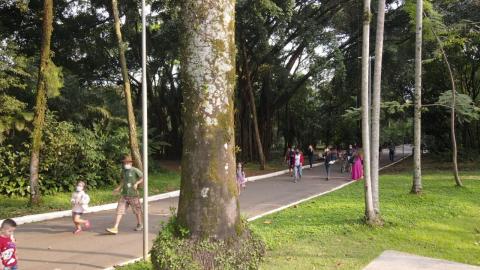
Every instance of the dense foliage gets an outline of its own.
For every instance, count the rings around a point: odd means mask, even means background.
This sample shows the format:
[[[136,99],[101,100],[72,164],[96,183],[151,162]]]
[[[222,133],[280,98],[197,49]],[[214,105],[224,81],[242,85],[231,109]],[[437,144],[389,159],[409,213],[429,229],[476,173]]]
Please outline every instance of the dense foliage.
[[[41,154],[40,179],[42,194],[49,194],[61,191],[73,191],[76,181],[83,180],[87,182],[89,188],[94,189],[98,187],[112,185],[118,181],[120,174],[119,162],[121,158],[128,150],[124,142],[127,138],[127,130],[123,128],[112,131],[105,130],[98,125],[90,129],[64,121],[58,122],[53,115],[49,115],[44,136],[44,146]],[[1,181],[0,194],[13,195],[28,195],[29,185],[28,171],[30,159],[28,142],[18,146],[10,144],[0,146],[0,177]]]
[[[237,157],[243,161],[258,160],[252,109],[256,111],[260,140],[265,156],[269,158],[273,150],[282,151],[289,145],[327,144],[344,145],[360,141],[360,123],[353,112],[359,108],[361,39],[361,1],[346,0],[298,1],[286,0],[238,0],[236,13],[237,69],[237,85],[235,110]],[[43,191],[67,189],[73,178],[88,177],[96,185],[108,184],[113,173],[109,164],[116,161],[120,154],[127,151],[126,112],[123,95],[119,88],[122,84],[110,1],[57,0],[55,6],[52,45],[52,63],[48,79],[50,121],[41,158]],[[425,1],[423,96],[425,107],[423,122],[424,141],[433,152],[448,152],[450,148],[448,96],[451,87],[445,66],[432,33],[433,28],[442,41],[452,66],[459,93],[458,135],[461,158],[466,153],[477,156],[480,148],[480,122],[478,118],[480,101],[480,39],[478,1],[442,1]],[[0,130],[1,164],[2,185],[0,193],[25,194],[28,169],[28,160],[40,42],[42,1],[0,1]],[[156,0],[149,1],[151,13],[148,17],[147,40],[148,53],[147,86],[149,97],[150,134],[154,141],[151,153],[154,158],[179,158],[181,154],[183,130],[181,107],[183,100],[179,75],[180,20],[178,0]],[[411,141],[412,118],[414,37],[415,0],[388,0],[387,5],[382,88],[381,143]],[[140,115],[141,85],[140,77],[141,57],[139,1],[121,0],[119,5],[123,36],[136,116]],[[61,147],[65,156],[58,163],[53,161]],[[254,100],[249,99],[249,90],[253,92]]]

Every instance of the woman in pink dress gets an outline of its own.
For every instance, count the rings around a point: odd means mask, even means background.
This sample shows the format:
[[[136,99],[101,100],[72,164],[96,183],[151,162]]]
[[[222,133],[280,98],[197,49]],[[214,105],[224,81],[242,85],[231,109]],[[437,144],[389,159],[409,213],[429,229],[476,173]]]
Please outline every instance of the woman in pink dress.
[[[354,154],[354,161],[352,169],[352,180],[358,180],[362,178],[363,178],[363,157],[361,153],[359,152],[358,152]]]

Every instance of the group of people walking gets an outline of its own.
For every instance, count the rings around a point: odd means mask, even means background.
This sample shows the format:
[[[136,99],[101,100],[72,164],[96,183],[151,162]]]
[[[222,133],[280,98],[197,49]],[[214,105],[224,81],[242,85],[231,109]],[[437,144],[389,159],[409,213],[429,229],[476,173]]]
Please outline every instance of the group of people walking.
[[[288,147],[285,157],[285,160],[288,166],[290,175],[294,178],[295,183],[301,179],[302,175],[302,170],[305,162],[305,158],[302,150],[297,147]],[[306,154],[308,158],[310,168],[312,168],[313,164],[314,150],[312,145],[309,145],[308,150],[307,148]]]
[[[324,152],[319,154],[319,158],[323,158],[327,180],[330,180],[331,167],[339,159],[343,161],[341,173],[350,172],[352,180],[358,180],[363,178],[363,156],[360,149],[355,145],[349,145],[348,149],[341,151],[340,150],[329,146],[325,148]],[[302,178],[302,168],[304,165],[304,156],[302,151],[297,147],[289,147],[286,152],[285,158],[290,174],[294,179],[295,184]],[[313,146],[309,145],[306,152],[310,167],[312,168],[315,154]]]
[[[137,222],[137,226],[133,229],[136,231],[143,231],[142,216],[143,216],[141,203],[140,202],[140,195],[138,189],[143,182],[143,175],[140,169],[133,167],[133,161],[131,156],[125,156],[122,162],[122,170],[120,179],[120,183],[113,191],[114,194],[120,195],[117,206],[115,219],[113,227],[106,228],[106,231],[110,234],[118,234],[118,228],[121,220],[127,209],[130,207],[135,215]],[[89,195],[85,192],[86,186],[86,181],[78,181],[71,198],[72,210],[72,220],[75,227],[73,233],[78,234],[84,230],[89,229],[91,225],[89,220],[82,219],[82,215],[87,211],[90,200]]]

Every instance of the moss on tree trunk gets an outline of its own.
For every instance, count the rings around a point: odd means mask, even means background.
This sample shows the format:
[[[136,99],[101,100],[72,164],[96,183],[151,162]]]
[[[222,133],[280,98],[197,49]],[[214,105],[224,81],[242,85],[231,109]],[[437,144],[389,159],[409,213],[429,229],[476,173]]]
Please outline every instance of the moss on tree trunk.
[[[112,0],[112,10],[114,21],[115,35],[116,33],[118,47],[119,51],[119,60],[121,67],[121,73],[122,75],[124,92],[127,110],[127,115],[129,130],[129,141],[131,154],[133,158],[134,162],[134,166],[141,169],[143,168],[142,161],[139,149],[137,138],[136,124],[134,111],[132,102],[130,80],[129,80],[127,64],[125,54],[125,50],[126,44],[123,42],[120,23],[117,0]]]
[[[53,0],[44,0],[43,12],[42,33],[39,69],[36,93],[35,115],[33,123],[34,127],[32,134],[32,142],[30,166],[30,203],[33,205],[38,204],[40,199],[39,181],[39,174],[40,152],[42,141],[43,126],[44,126],[47,101],[46,71],[48,70],[48,65],[50,62],[50,49],[51,37],[53,29],[52,23],[53,21]]]
[[[235,175],[234,108],[233,96],[235,81],[235,59],[234,20],[235,0],[187,0],[182,3],[183,19],[184,23],[181,60],[182,66],[181,74],[184,100],[183,109],[184,128],[181,187],[178,214],[179,225],[188,229],[190,238],[221,240],[237,236],[241,229]]]

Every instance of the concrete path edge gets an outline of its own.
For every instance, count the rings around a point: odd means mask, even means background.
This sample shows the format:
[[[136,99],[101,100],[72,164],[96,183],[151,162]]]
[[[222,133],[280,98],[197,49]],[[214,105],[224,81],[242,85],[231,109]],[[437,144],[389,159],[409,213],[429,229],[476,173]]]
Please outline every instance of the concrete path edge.
[[[58,211],[17,217],[12,218],[18,225],[22,225],[22,224],[38,222],[60,218],[72,216],[71,210],[64,210],[62,211]],[[103,211],[116,209],[118,203],[114,202],[114,203],[105,204],[96,206],[89,207],[86,213],[93,213]],[[254,181],[265,179],[277,176],[282,175],[289,172],[289,169],[275,172],[257,176],[247,177],[247,181],[253,182]],[[150,202],[179,196],[181,190],[175,190],[175,191],[154,195],[150,196],[148,200]],[[324,163],[317,163],[312,165],[315,167],[322,165]],[[304,169],[309,167],[309,165],[303,167]],[[0,224],[4,221],[0,220]],[[141,199],[142,204],[144,199]]]

